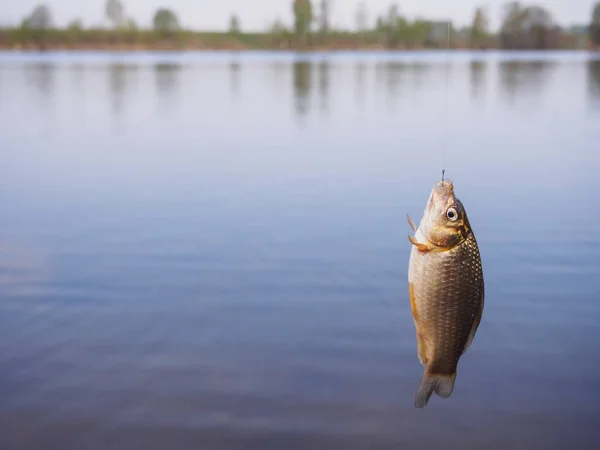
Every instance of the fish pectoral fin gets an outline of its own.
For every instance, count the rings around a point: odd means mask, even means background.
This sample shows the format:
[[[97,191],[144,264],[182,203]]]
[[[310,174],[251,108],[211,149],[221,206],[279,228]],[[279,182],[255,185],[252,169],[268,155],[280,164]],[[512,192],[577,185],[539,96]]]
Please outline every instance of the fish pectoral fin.
[[[415,232],[417,231],[417,228],[414,222],[407,213],[407,220],[412,230]]]
[[[420,252],[425,253],[429,252],[433,249],[432,248],[426,244],[419,243],[414,236],[409,235],[408,238],[412,245],[414,245]]]

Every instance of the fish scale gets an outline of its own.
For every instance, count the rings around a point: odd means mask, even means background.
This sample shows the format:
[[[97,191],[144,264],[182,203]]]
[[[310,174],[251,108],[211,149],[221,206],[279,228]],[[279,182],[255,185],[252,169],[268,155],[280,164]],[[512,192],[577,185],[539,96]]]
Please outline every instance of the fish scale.
[[[409,294],[416,331],[418,357],[424,368],[423,377],[415,398],[415,406],[424,408],[434,390],[441,398],[449,397],[453,390],[459,360],[469,347],[480,322],[483,309],[484,293],[483,273],[479,249],[462,203],[455,198],[452,181],[448,180],[434,186],[423,217],[411,241],[414,245],[411,250],[409,266]],[[456,220],[450,220],[447,213],[451,210],[456,211]]]

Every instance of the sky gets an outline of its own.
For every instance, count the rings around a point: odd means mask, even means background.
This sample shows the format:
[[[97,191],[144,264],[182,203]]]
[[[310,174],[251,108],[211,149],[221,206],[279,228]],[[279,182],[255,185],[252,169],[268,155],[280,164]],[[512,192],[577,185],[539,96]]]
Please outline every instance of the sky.
[[[187,28],[207,30],[222,30],[227,28],[232,13],[238,14],[243,29],[249,31],[264,31],[278,18],[288,25],[292,23],[291,0],[122,0],[127,15],[133,18],[140,27],[150,26],[153,14],[160,7],[169,7],[177,13],[183,26]],[[105,0],[21,0],[17,2],[8,0],[0,2],[0,26],[18,25],[24,16],[30,13],[40,1],[44,2],[51,8],[55,24],[62,27],[75,18],[81,19],[85,26],[100,26],[105,24],[104,13]],[[395,2],[403,15],[413,18],[418,16],[434,19],[443,20],[449,17],[459,26],[467,25],[471,20],[475,6],[487,7],[491,26],[494,30],[499,24],[503,5],[507,0],[400,0]],[[589,23],[594,0],[541,0],[535,4],[543,6],[553,13],[556,20],[563,26]],[[332,0],[332,25],[354,29],[356,12],[360,0]],[[377,16],[385,12],[395,0],[366,0],[369,23],[374,23]],[[320,3],[320,0],[313,0],[313,5]]]

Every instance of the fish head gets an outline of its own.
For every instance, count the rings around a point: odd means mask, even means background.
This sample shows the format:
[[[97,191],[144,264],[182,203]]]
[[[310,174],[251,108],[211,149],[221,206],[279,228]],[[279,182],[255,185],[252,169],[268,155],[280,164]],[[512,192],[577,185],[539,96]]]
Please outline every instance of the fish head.
[[[431,192],[424,214],[424,226],[423,233],[428,241],[436,247],[447,249],[454,247],[464,241],[467,237],[470,231],[470,227],[465,209],[460,201],[455,195],[453,182],[450,180],[445,180],[436,182]]]

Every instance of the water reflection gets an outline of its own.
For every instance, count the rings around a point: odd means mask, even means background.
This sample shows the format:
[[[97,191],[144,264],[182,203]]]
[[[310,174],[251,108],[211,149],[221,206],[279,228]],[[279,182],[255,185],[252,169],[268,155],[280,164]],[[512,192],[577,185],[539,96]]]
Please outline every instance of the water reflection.
[[[355,66],[354,74],[355,92],[356,100],[359,107],[364,107],[365,95],[366,75],[367,65],[363,62],[358,62]]]
[[[165,107],[172,106],[176,97],[175,93],[180,84],[180,78],[181,66],[178,64],[158,64],[154,66],[155,83],[161,104],[161,107]]]
[[[28,85],[34,88],[34,91],[37,92],[42,103],[47,103],[52,98],[55,88],[55,75],[56,67],[49,63],[40,63],[29,66],[25,70],[25,78]]]
[[[336,449],[420,447],[472,448],[473,442],[492,443],[493,449],[510,448],[523,441],[540,450],[564,449],[568,441],[598,449],[599,386],[594,369],[600,365],[600,356],[592,342],[600,341],[597,264],[600,253],[592,174],[599,171],[597,111],[584,111],[590,97],[600,109],[599,64],[557,63],[551,70],[521,63],[496,86],[526,94],[523,101],[508,109],[491,94],[485,123],[468,124],[482,112],[470,98],[500,74],[495,58],[488,67],[456,61],[448,79],[450,110],[465,119],[449,130],[450,157],[486,250],[491,301],[485,325],[451,400],[432,399],[426,422],[416,415],[411,401],[421,372],[415,353],[414,329],[406,296],[406,276],[397,276],[411,244],[397,232],[407,227],[403,212],[419,213],[431,179],[438,175],[440,148],[446,66],[442,63],[378,60],[376,87],[373,78],[374,56],[345,63],[293,62],[283,58],[240,68],[229,59],[199,58],[180,67],[123,59],[129,67],[87,64],[79,86],[63,60],[43,68],[0,66],[3,101],[14,110],[1,116],[0,266],[0,449],[69,448],[65,441],[111,442],[113,448],[166,448],[183,430],[180,449]],[[215,101],[229,95],[230,81],[241,113],[215,121]],[[561,110],[559,119],[530,113],[529,90]],[[319,116],[319,107],[326,108],[326,119],[297,136],[298,117]],[[38,261],[6,248],[6,243],[27,241]],[[489,183],[490,169],[500,167],[509,183]],[[166,119],[156,113],[162,101],[178,100]],[[245,119],[260,108],[260,123],[276,124],[277,131]],[[399,113],[390,118],[385,105],[396,96]],[[40,105],[39,94],[51,95],[55,110]],[[579,238],[561,241],[575,226],[580,226]],[[357,100],[368,104],[368,121],[355,121],[367,111]],[[82,108],[92,125],[80,127]],[[52,140],[34,133],[53,128]],[[541,205],[544,194],[553,198],[551,205]],[[237,139],[228,139],[233,119]],[[106,130],[106,124],[118,127],[122,135]],[[518,145],[502,145],[507,134]],[[510,197],[510,221],[503,202]],[[284,141],[286,152],[270,144]],[[199,122],[205,125],[198,146]]]
[[[78,91],[82,90],[82,87],[85,80],[85,67],[82,63],[78,63],[71,66],[72,81],[73,85],[76,89]]]
[[[448,78],[451,74],[452,65],[448,63],[443,66],[434,66],[430,64],[420,62],[416,62],[408,65],[408,69],[412,76],[412,83],[411,87],[420,89],[423,84],[427,82],[425,78],[428,73],[433,69],[437,67],[444,72],[442,72],[445,78],[447,74]]]
[[[241,65],[237,60],[235,60],[230,63],[229,67],[230,77],[230,86],[232,95],[237,98],[239,96],[240,90]]]
[[[480,97],[484,90],[487,81],[488,71],[488,66],[487,62],[479,61],[472,61],[470,65],[470,78],[471,94],[473,98]]]
[[[330,64],[326,61],[321,61],[318,66],[318,72],[319,100],[320,110],[324,112],[328,110],[329,92]]]
[[[394,107],[398,95],[403,75],[406,73],[407,67],[406,63],[392,62],[388,62],[384,63],[379,63],[375,66],[377,85],[385,91],[386,104],[390,108]]]
[[[600,61],[596,60],[594,61],[589,61],[587,65],[587,76],[588,96],[590,103],[594,109],[600,110]]]
[[[157,64],[155,67],[155,78],[157,90],[159,92],[166,95],[170,95],[175,89],[178,85],[178,76],[181,69],[181,66],[177,64]]]
[[[392,62],[375,64],[377,88],[385,92],[386,103],[388,107],[392,108],[395,104],[401,92],[410,89],[410,92],[416,92],[422,89],[422,85],[429,82],[428,77],[429,73],[435,69],[445,77],[440,78],[439,84],[435,83],[437,87],[444,86],[446,73],[450,76],[450,66],[445,66],[421,62],[407,63],[409,62],[397,62]]]
[[[127,68],[123,65],[119,64],[114,64],[110,66],[109,73],[109,86],[111,102],[111,107],[113,114],[117,115],[121,113],[123,109],[124,97],[126,95],[127,85],[127,76],[126,72]]]
[[[295,61],[293,67],[293,81],[295,105],[296,114],[300,117],[305,116],[308,112],[310,108],[310,96],[312,89],[312,65],[310,62],[302,61]]]
[[[287,63],[279,61],[274,61],[270,66],[273,76],[273,84],[275,88],[280,88],[282,84],[282,80],[289,69],[289,65]],[[276,89],[277,92],[280,89]]]
[[[500,89],[503,96],[512,104],[517,98],[522,97],[527,94],[537,95],[543,92],[545,84],[554,65],[554,63],[546,61],[503,61],[499,63],[499,73]]]

